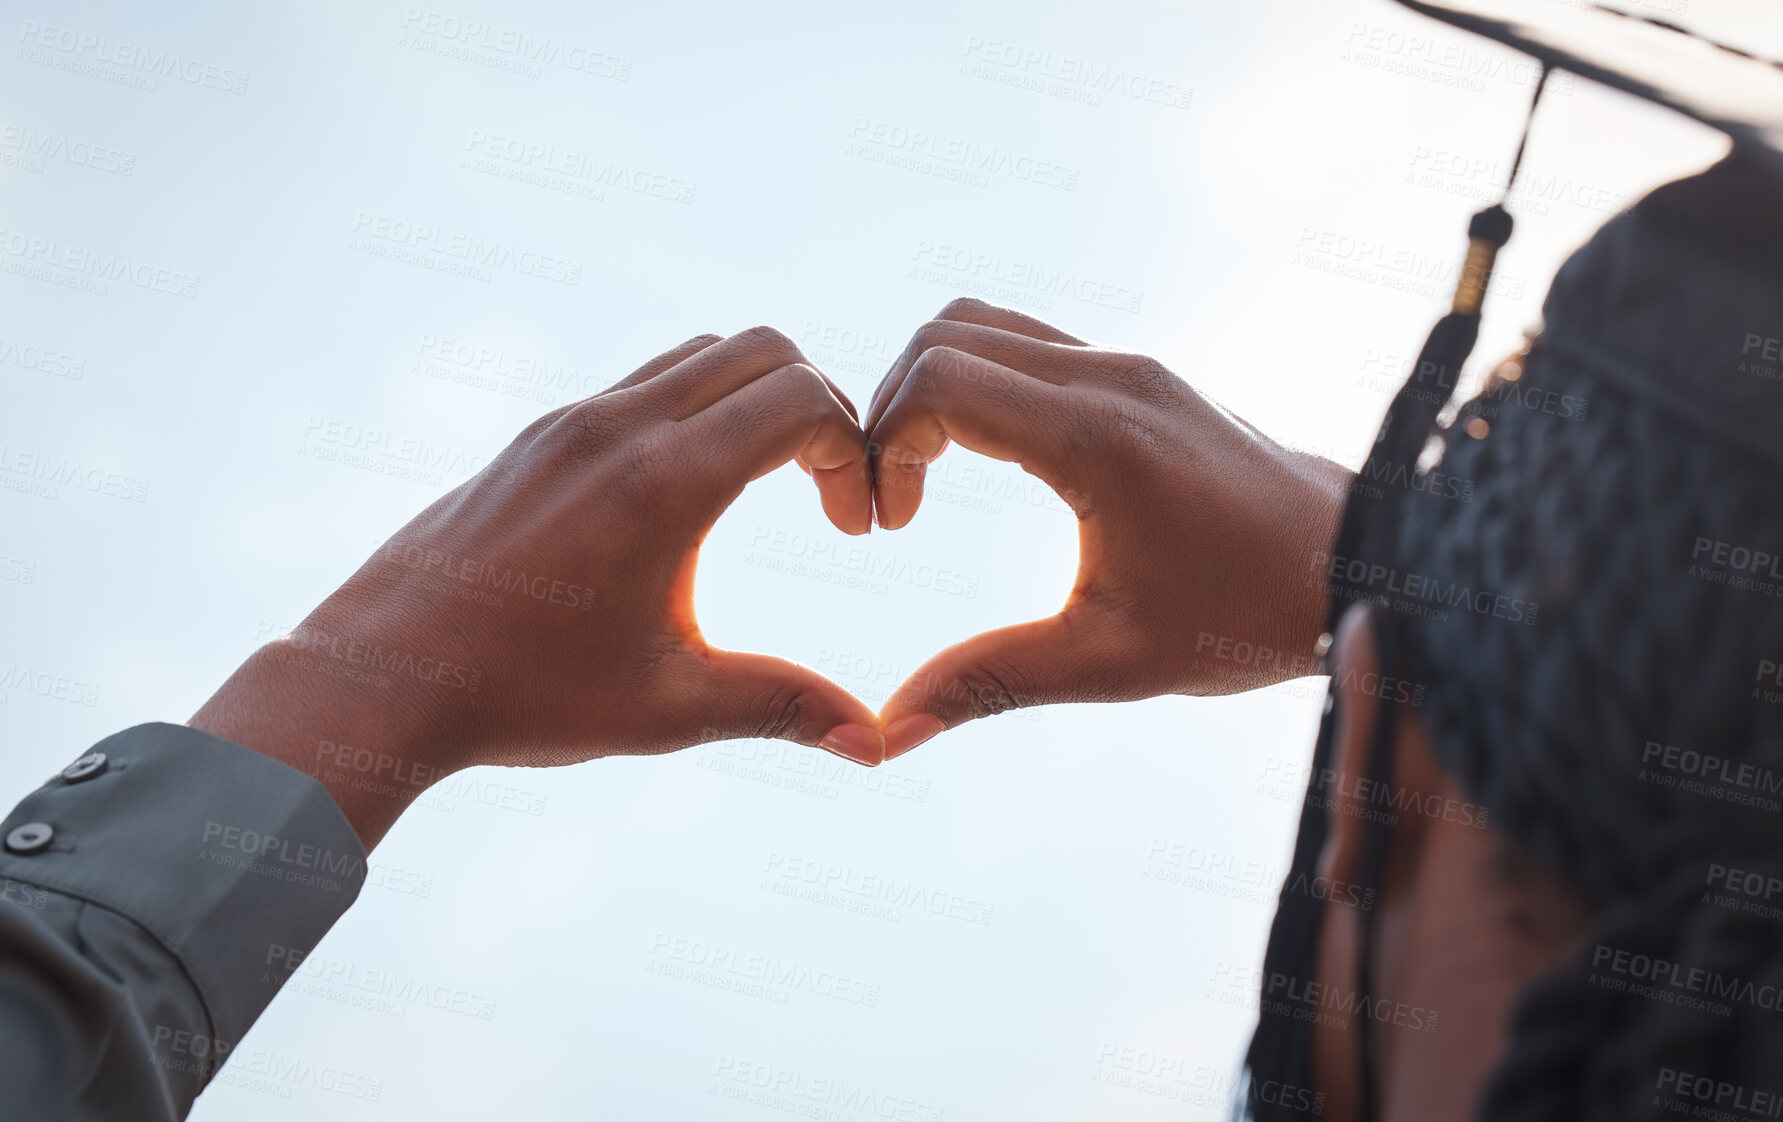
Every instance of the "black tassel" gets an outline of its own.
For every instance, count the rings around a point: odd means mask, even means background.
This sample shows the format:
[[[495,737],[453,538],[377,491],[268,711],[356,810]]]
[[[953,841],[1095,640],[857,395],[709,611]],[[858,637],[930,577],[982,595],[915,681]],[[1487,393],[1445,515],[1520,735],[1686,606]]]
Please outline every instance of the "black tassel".
[[[1470,224],[1468,250],[1458,282],[1452,311],[1434,325],[1411,373],[1390,404],[1368,458],[1351,489],[1334,546],[1327,631],[1334,633],[1338,620],[1351,603],[1372,598],[1375,593],[1368,574],[1374,562],[1387,563],[1394,551],[1400,498],[1417,470],[1417,462],[1477,340],[1482,304],[1497,251],[1509,240],[1513,220],[1500,204],[1477,213]],[[1359,581],[1345,576],[1352,569],[1361,573]]]

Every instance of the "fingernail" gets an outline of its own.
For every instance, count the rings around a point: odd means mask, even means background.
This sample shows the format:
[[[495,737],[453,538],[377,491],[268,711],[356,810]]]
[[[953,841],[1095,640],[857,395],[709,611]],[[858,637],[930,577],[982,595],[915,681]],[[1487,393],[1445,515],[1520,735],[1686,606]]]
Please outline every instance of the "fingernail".
[[[878,730],[855,724],[843,724],[831,729],[819,743],[819,747],[851,761],[869,767],[877,766],[885,757],[886,739]]]
[[[884,759],[888,761],[913,749],[945,730],[946,726],[938,717],[924,713],[907,715],[892,722],[886,729],[884,734],[886,746]]]

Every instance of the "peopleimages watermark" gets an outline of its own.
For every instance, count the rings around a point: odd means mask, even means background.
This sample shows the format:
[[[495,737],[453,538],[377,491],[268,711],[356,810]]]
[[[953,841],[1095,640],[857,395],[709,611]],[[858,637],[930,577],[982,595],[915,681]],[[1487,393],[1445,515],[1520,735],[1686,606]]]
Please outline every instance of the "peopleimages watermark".
[[[758,887],[771,892],[895,922],[901,921],[904,908],[978,925],[989,925],[995,908],[990,904],[961,894],[943,892],[914,880],[862,871],[846,865],[771,852],[764,865],[764,879]]]
[[[476,769],[454,772],[444,776],[436,766],[404,761],[385,753],[324,740],[318,744],[317,777],[448,813],[456,811],[450,798],[461,798],[490,807],[538,817],[544,813],[548,799],[546,794],[479,778]],[[323,771],[328,766],[346,769],[334,772]]]
[[[586,612],[592,609],[595,590],[588,585],[495,563],[485,559],[468,558],[441,550],[409,544],[389,543],[378,554],[417,572],[432,588],[494,607],[505,606],[498,593]]]
[[[0,673],[0,694],[0,703],[8,700],[12,691],[30,694],[47,699],[88,707],[95,707],[99,694],[99,687],[68,676],[40,670],[15,662]]]
[[[626,162],[567,149],[559,151],[558,146],[472,129],[465,147],[469,153],[461,166],[467,170],[594,201],[604,201],[606,188],[614,188],[683,205],[694,202],[697,183],[644,168],[634,168]]]
[[[104,36],[22,19],[17,39],[22,46],[15,56],[22,60],[153,92],[160,88],[157,79],[168,79],[236,95],[246,94],[250,74],[241,70]]]
[[[1331,667],[1312,654],[1291,652],[1246,640],[1202,631],[1198,633],[1195,650],[1198,665],[1205,665],[1207,659],[1242,667],[1268,671],[1289,679],[1331,673],[1337,688],[1417,707],[1421,706],[1426,690],[1423,684],[1373,671],[1361,671],[1354,667]]]
[[[1267,862],[1186,842],[1153,837],[1148,844],[1145,864],[1139,872],[1142,877],[1245,902],[1264,904],[1272,903],[1281,882],[1281,871]]]
[[[1738,805],[1754,807],[1776,813],[1783,810],[1783,774],[1755,764],[1727,759],[1718,755],[1648,740],[1642,749],[1640,778],[1659,785],[1687,791]]]
[[[231,1041],[157,1022],[151,1033],[152,1063],[166,1070],[193,1073],[211,1079],[212,1083],[236,1086],[289,1099],[291,1085],[304,1086],[370,1102],[380,1101],[385,1081],[334,1064],[323,1064],[265,1049],[241,1050]]]
[[[146,503],[149,481],[66,457],[57,456],[0,442],[0,489],[25,493],[52,500],[60,498],[62,486],[70,486],[91,493],[138,503]]]
[[[1649,954],[1629,951],[1600,943],[1593,948],[1591,984],[1725,1017],[1731,1016],[1733,1003],[1775,1013],[1783,1011],[1783,990],[1771,983],[1762,983],[1700,967],[1691,967]]]
[[[53,131],[40,131],[19,123],[0,124],[0,163],[41,174],[47,160],[123,176],[132,176],[137,159],[135,154],[85,140],[73,139]]]
[[[1257,793],[1283,801],[1298,800],[1302,792],[1309,803],[1318,808],[1389,825],[1397,824],[1399,813],[1409,813],[1425,818],[1482,830],[1489,826],[1489,808],[1470,801],[1423,791],[1395,783],[1284,760],[1279,757],[1267,758]]]
[[[0,230],[0,250],[8,273],[95,295],[108,295],[111,282],[121,282],[137,288],[186,299],[196,298],[200,282],[199,277],[168,267],[155,265],[124,254],[98,250],[54,238],[34,236],[13,230]]]
[[[1290,264],[1395,290],[1430,297],[1451,292],[1464,265],[1463,258],[1432,254],[1407,246],[1395,246],[1373,239],[1355,237],[1337,230],[1303,227]],[[1523,278],[1498,269],[1489,279],[1489,292],[1507,299],[1521,300],[1528,286]]]
[[[1546,68],[1533,58],[1499,51],[1480,50],[1469,42],[1445,39],[1419,32],[1408,34],[1383,25],[1354,22],[1349,27],[1341,59],[1384,72],[1392,72],[1476,93],[1484,92],[1488,80],[1503,81],[1517,87],[1534,87],[1543,77]],[[1569,96],[1573,89],[1574,75],[1558,70],[1547,77],[1545,88],[1551,96]]]
[[[902,339],[814,320],[807,320],[798,341],[804,349],[826,352],[812,357],[821,358],[824,371],[832,375],[840,373],[872,379],[875,384],[883,377],[902,349]]]
[[[954,244],[921,240],[915,251],[911,277],[974,295],[1022,305],[1044,311],[1052,309],[1051,297],[1063,297],[1091,305],[1136,314],[1141,310],[1145,294],[1101,279],[1079,275],[1075,270],[1050,268],[1040,264]]]
[[[0,902],[32,910],[43,910],[49,901],[50,895],[49,891],[5,877],[0,879]]]
[[[1722,892],[1706,891],[1702,902],[1772,920],[1783,920],[1783,908],[1772,901],[1783,894],[1783,875],[1747,870],[1719,863],[1710,863],[1707,867],[1706,888]]]
[[[1367,996],[1334,984],[1299,978],[1290,974],[1222,962],[1216,963],[1211,980],[1214,987],[1224,986],[1234,995],[1249,995],[1261,1013],[1282,1016],[1337,1029],[1347,1029],[1355,1016],[1412,1032],[1436,1033],[1440,1019],[1438,1011],[1373,994]],[[1245,1006],[1247,1002],[1241,998],[1233,999],[1219,998],[1222,1004]]]
[[[983,685],[955,675],[945,675],[937,671],[918,672],[878,656],[824,647],[820,651],[814,667],[833,679],[846,684],[855,695],[876,705],[882,704],[897,690],[906,686],[926,696],[981,705],[988,696]],[[1044,720],[1041,707],[1005,709],[997,715],[1001,718],[1035,722]],[[886,772],[884,768],[866,769],[844,764],[846,776],[861,773],[870,776]],[[923,798],[928,790],[924,783]]]
[[[1539,611],[1539,603],[1486,590],[1362,559],[1318,552],[1314,554],[1313,581],[1336,597],[1354,601],[1363,600],[1407,614],[1442,620],[1448,618],[1445,609],[1458,609],[1511,622],[1535,625]]]
[[[497,999],[414,974],[361,965],[341,958],[272,942],[265,957],[263,979],[295,991],[394,1016],[404,1016],[409,1006],[423,1006],[484,1021],[494,1020]]]
[[[1728,1081],[1693,1074],[1669,1067],[1660,1067],[1654,1090],[1676,1096],[1666,1108],[1671,1111],[1718,1122],[1736,1122],[1741,1115],[1751,1118],[1783,1118],[1783,1095],[1776,1091],[1761,1091]]]
[[[726,740],[709,741],[687,754],[696,768],[828,800],[838,800],[846,787],[889,798],[919,804],[928,802],[930,781],[884,768],[864,768],[817,749],[780,740]],[[703,730],[709,736],[717,736],[717,729]]]
[[[987,187],[994,176],[1070,191],[1076,191],[1081,171],[1075,167],[928,129],[855,115],[849,130],[845,155],[979,187]]]
[[[439,767],[425,763],[417,764],[380,751],[338,743],[328,739],[320,739],[315,757],[317,776],[335,775],[363,789],[387,794],[405,801],[412,801],[446,775]],[[344,769],[339,772],[324,772],[325,767]],[[363,783],[352,783],[359,778]],[[357,773],[350,777],[347,772]]]
[[[1783,557],[1766,550],[1698,536],[1693,545],[1688,576],[1746,591],[1753,591],[1772,596],[1783,596]]]
[[[398,45],[426,53],[538,78],[547,64],[569,72],[621,81],[629,81],[633,60],[581,44],[444,13],[434,9],[409,6],[404,13]]]
[[[1129,70],[1002,39],[975,35],[967,36],[961,74],[1092,106],[1100,106],[1105,93],[1181,110],[1190,108],[1194,89],[1181,83]]]
[[[87,363],[86,357],[0,335],[0,363],[38,372],[60,379],[79,381],[84,379]]]
[[[759,523],[750,534],[748,562],[846,587],[853,587],[879,595],[885,595],[892,583],[969,599],[978,598],[980,577],[936,564],[916,562],[851,542],[837,542]]]
[[[1300,895],[1323,902],[1370,911],[1376,897],[1375,890],[1330,877],[1300,873],[1285,879],[1282,870],[1270,863],[1212,848],[1154,837],[1149,844],[1141,877],[1243,902],[1274,907],[1280,894]]]
[[[895,1122],[942,1122],[944,1109],[904,1096],[887,1094],[878,1089],[840,1079],[821,1077],[744,1057],[721,1054],[717,1059],[710,1094],[823,1122],[849,1122],[856,1114]]]
[[[882,987],[836,971],[814,968],[766,954],[754,953],[693,937],[673,935],[658,931],[653,937],[646,972],[687,981],[784,1005],[796,991],[856,1006],[871,1007],[878,1006]]]
[[[394,684],[390,678],[376,679],[371,672],[407,678],[425,684],[478,692],[483,676],[483,669],[457,664],[449,659],[386,647],[377,641],[357,638],[308,627],[288,635],[285,640],[293,651],[318,655],[338,664],[347,672],[344,676],[364,684],[377,684],[389,689]],[[312,668],[328,665],[312,663]]]
[[[442,485],[447,474],[463,478],[476,473],[490,462],[488,457],[428,440],[334,418],[309,415],[301,433],[298,454],[436,487]]]
[[[1759,684],[1755,686],[1751,695],[1753,700],[1760,700],[1774,704],[1783,702],[1783,662],[1770,659],[1761,659],[1758,664],[1755,680]]]
[[[1465,394],[1469,383],[1464,371],[1416,356],[1370,348],[1366,352],[1351,386],[1392,397],[1403,389],[1411,399],[1440,405],[1449,401],[1459,391]],[[1522,360],[1519,355],[1499,363],[1483,386],[1467,397],[1473,412],[1491,421],[1514,408],[1569,420],[1583,421],[1588,413],[1589,399],[1573,393],[1543,389],[1524,380]]]
[[[227,866],[299,885],[337,892],[343,888],[342,880],[349,880],[363,873],[365,866],[363,857],[348,853],[340,853],[300,840],[208,819],[202,830],[200,858],[210,863]]]
[[[420,338],[410,370],[423,376],[545,405],[556,405],[563,400],[587,398],[615,383],[617,376],[581,371],[569,365],[454,337],[425,334]]]
[[[1143,1047],[1105,1041],[1100,1047],[1091,1081],[1103,1085],[1127,1089],[1206,1108],[1227,1111],[1241,1094],[1253,1102],[1321,1116],[1326,1094],[1275,1079],[1255,1080],[1231,1063],[1193,1063],[1186,1058]]]
[[[1472,156],[1453,149],[1420,144],[1415,149],[1404,183],[1466,198],[1484,205],[1508,201],[1517,213],[1548,214],[1550,204],[1560,204],[1608,216],[1629,209],[1636,198],[1605,186],[1576,181],[1568,176],[1542,172],[1532,165],[1524,165],[1506,197],[1504,182],[1509,169],[1503,159]]]
[[[571,286],[579,286],[584,267],[580,262],[515,246],[499,239],[490,240],[424,223],[359,210],[352,225],[348,249],[435,271],[488,283],[496,269]]]
[[[1783,338],[1755,333],[1746,333],[1741,351],[1741,358],[1736,371],[1771,380],[1783,378]]]

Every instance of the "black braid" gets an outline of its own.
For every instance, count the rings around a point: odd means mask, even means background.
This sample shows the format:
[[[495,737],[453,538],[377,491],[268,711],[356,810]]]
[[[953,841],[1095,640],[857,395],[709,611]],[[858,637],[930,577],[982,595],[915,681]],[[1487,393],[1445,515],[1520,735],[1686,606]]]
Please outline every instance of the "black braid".
[[[1335,551],[1451,591],[1466,589],[1510,614],[1447,598],[1439,611],[1404,612],[1391,598],[1333,583],[1333,617],[1345,601],[1373,599],[1406,676],[1426,687],[1420,715],[1442,764],[1474,802],[1490,808],[1494,830],[1595,910],[1596,923],[1578,954],[1520,994],[1504,1056],[1478,1107],[1485,1122],[1686,1117],[1783,1118],[1783,1086],[1783,890],[1764,889],[1759,900],[1716,890],[1712,869],[1741,869],[1745,884],[1783,887],[1783,637],[1783,572],[1743,573],[1715,555],[1726,547],[1783,556],[1783,383],[1744,357],[1783,311],[1783,190],[1773,169],[1735,154],[1703,174],[1661,188],[1602,230],[1560,270],[1543,309],[1549,328],[1441,433],[1441,473],[1472,491],[1415,486],[1369,506],[1352,495]],[[1263,1014],[1246,1060],[1253,1085],[1310,1079],[1308,1026]],[[1283,892],[1265,959],[1267,972],[1310,977],[1321,914],[1317,903]],[[1405,460],[1429,422],[1392,431],[1408,382],[1370,459]],[[1317,862],[1325,823],[1305,807],[1294,870]],[[1294,1115],[1252,1095],[1239,1111],[1268,1122]],[[1705,778],[1687,761],[1707,755],[1731,769]],[[1318,755],[1330,754],[1328,716]]]
[[[1766,701],[1756,676],[1762,660],[1783,661],[1783,592],[1729,586],[1696,555],[1705,539],[1783,554],[1783,495],[1770,464],[1712,440],[1647,402],[1590,379],[1537,341],[1512,374],[1466,407],[1446,435],[1442,471],[1474,482],[1471,502],[1409,495],[1397,545],[1406,568],[1541,605],[1533,627],[1465,609],[1403,622],[1408,663],[1427,690],[1421,715],[1443,764],[1474,800],[1492,809],[1494,827],[1552,875],[1602,911],[1580,954],[1528,988],[1518,1004],[1505,1056],[1480,1105],[1485,1122],[1659,1118],[1716,1103],[1662,1089],[1662,1072],[1679,1072],[1757,1093],[1783,1092],[1783,891],[1766,901],[1717,893],[1708,880],[1712,865],[1783,880],[1783,790],[1715,779],[1692,787],[1692,775],[1662,766],[1653,745],[1705,752],[1783,785],[1783,705]],[[1727,996],[1665,982],[1641,991],[1637,957],[1699,974]],[[1551,402],[1547,390],[1589,403],[1583,420],[1525,408],[1527,399]]]

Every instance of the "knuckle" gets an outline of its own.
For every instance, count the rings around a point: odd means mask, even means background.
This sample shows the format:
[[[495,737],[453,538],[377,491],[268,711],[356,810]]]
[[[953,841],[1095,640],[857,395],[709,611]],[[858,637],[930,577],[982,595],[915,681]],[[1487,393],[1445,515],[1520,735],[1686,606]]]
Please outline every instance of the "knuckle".
[[[1014,678],[1007,668],[980,665],[962,673],[959,679],[958,699],[976,719],[1021,708],[1025,701],[1012,687]]]
[[[782,376],[790,379],[803,391],[827,399],[831,398],[829,387],[821,375],[813,366],[803,362],[795,362],[781,368]]]
[[[957,377],[965,357],[963,352],[945,345],[936,345],[924,350],[911,365],[906,380],[914,391],[924,391]]]
[[[919,327],[912,337],[910,346],[919,356],[929,350],[937,347],[944,346],[950,341],[959,337],[958,321],[938,318],[926,322]]]
[[[759,710],[762,716],[754,736],[761,739],[778,739],[798,726],[805,709],[804,697],[797,687],[788,684],[784,684],[774,688],[764,700]]]
[[[1154,399],[1162,399],[1173,396],[1180,382],[1176,375],[1155,358],[1139,356],[1129,358],[1119,376],[1124,384]]]
[[[983,300],[971,297],[959,297],[951,300],[945,305],[936,318],[944,320],[957,320],[990,310],[994,307]]]
[[[749,346],[768,354],[785,355],[791,360],[802,357],[801,353],[792,339],[779,329],[768,325],[759,325],[742,331],[735,337]]]
[[[572,404],[559,407],[536,418],[525,427],[512,443],[515,446],[523,446],[531,443],[557,423],[576,406]]]
[[[773,376],[787,387],[787,395],[776,408],[790,417],[806,417],[816,414],[825,414],[842,409],[823,378],[813,367],[802,363],[793,363],[778,369]]]
[[[541,443],[548,443],[573,461],[584,462],[596,460],[610,453],[624,436],[626,426],[610,403],[599,399],[591,399],[572,406],[542,432],[540,438]]]
[[[1119,450],[1150,456],[1162,451],[1165,441],[1155,421],[1144,412],[1128,401],[1117,399],[1105,403],[1098,418],[1104,440]]]

